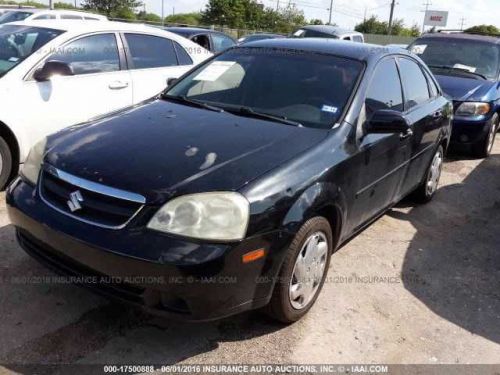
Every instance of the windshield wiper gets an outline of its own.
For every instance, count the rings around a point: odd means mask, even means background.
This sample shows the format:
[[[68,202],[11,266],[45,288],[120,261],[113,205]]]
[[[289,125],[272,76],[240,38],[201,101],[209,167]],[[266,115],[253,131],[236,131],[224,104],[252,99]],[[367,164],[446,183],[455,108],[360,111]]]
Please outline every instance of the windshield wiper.
[[[203,102],[187,98],[186,96],[175,96],[163,94],[161,97],[162,99],[174,101],[174,102],[205,109],[217,112],[224,112],[224,109],[223,109],[219,107],[213,106]]]
[[[284,124],[291,125],[299,127],[303,127],[303,125],[299,122],[287,119],[285,116],[279,116],[257,111],[249,107],[244,106],[242,107],[230,108],[226,108],[226,111],[234,114],[239,115],[267,120],[278,122]]]
[[[461,68],[452,66],[440,65],[428,65],[429,68],[433,68],[438,69],[447,70],[451,71],[454,70],[467,73],[473,75],[477,76],[485,80],[489,79],[484,75],[476,72],[473,72],[465,68]]]

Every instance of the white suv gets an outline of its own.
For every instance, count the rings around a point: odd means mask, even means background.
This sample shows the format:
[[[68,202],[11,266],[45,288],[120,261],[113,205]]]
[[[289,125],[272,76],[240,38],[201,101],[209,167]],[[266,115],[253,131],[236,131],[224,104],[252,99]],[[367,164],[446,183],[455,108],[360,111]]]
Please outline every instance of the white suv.
[[[0,17],[0,24],[22,21],[43,20],[83,20],[106,21],[108,20],[106,16],[92,13],[76,11],[66,10],[35,9],[30,8],[21,8],[17,9],[13,9],[3,12]]]
[[[165,88],[169,79],[178,77],[212,54],[187,39],[157,28],[124,23],[91,21],[62,21],[53,20],[23,22],[0,25],[0,100],[2,104],[0,115],[0,189],[15,175],[34,142],[61,129],[135,104],[155,96]]]

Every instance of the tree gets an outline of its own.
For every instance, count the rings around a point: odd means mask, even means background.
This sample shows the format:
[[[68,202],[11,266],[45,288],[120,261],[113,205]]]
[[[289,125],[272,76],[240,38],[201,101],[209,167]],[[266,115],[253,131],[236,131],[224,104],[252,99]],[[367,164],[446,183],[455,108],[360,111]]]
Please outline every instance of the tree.
[[[367,34],[379,34],[388,35],[388,23],[384,21],[379,21],[376,16],[372,16],[359,24],[355,26],[355,30],[362,33]],[[415,24],[411,28],[407,28],[404,23],[403,19],[394,19],[392,27],[392,35],[407,36],[416,37],[420,36],[420,31],[419,26]]]
[[[143,11],[139,11],[141,12],[137,13],[137,19],[145,22],[158,23],[162,23],[162,21],[161,17],[154,13],[150,13]]]
[[[124,18],[135,18],[135,9],[141,6],[142,2],[138,0],[85,0],[82,8],[104,14],[109,17]]]
[[[165,20],[166,23],[175,24],[181,24],[195,26],[199,25],[201,21],[202,15],[201,13],[185,13],[183,14],[179,14],[171,15],[166,17]]]
[[[54,5],[54,9],[69,9],[74,10],[79,9],[72,4],[64,2],[55,2]]]
[[[487,34],[500,35],[500,29],[493,25],[478,25],[469,28],[465,30],[466,32],[473,33],[482,33]]]
[[[322,20],[318,19],[311,19],[309,22],[310,25],[322,25],[324,24]]]

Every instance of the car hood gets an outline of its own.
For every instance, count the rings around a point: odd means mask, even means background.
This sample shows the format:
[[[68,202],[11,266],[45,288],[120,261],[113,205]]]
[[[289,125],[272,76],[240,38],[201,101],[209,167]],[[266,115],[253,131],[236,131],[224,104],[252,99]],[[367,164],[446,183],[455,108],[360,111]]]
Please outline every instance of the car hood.
[[[492,87],[498,83],[492,81],[473,79],[453,76],[439,75],[435,75],[443,90],[453,101],[478,101],[489,100],[488,95]]]
[[[298,127],[257,119],[241,117],[226,112],[220,113],[159,100],[155,100],[88,124],[71,127],[51,137],[48,142],[48,151],[44,161],[56,168],[85,179],[119,189],[142,194],[151,205],[161,203],[172,196],[206,191],[236,190],[246,183],[277,166],[320,141],[329,133],[324,130]]]

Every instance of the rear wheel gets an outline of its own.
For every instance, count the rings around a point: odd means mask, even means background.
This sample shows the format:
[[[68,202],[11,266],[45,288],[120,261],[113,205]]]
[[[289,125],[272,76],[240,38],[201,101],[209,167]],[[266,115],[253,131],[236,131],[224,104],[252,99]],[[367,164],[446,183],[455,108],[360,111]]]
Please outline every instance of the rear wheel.
[[[499,125],[499,115],[495,114],[491,122],[490,128],[486,137],[473,146],[473,151],[476,156],[480,158],[485,158],[490,155],[494,145],[496,135]]]
[[[3,138],[0,137],[0,191],[4,190],[10,178],[12,171],[12,155],[10,149],[8,145]]]
[[[297,321],[306,314],[315,302],[324,284],[332,251],[332,231],[329,223],[324,217],[316,217],[307,221],[301,228],[295,237],[284,260],[268,309],[270,315],[281,322],[290,323]]]
[[[426,172],[425,179],[419,187],[415,191],[412,195],[412,198],[416,201],[420,203],[426,203],[430,201],[434,196],[438,188],[439,182],[441,175],[442,169],[444,162],[444,151],[443,146],[440,145],[436,151],[431,162],[431,163]]]

